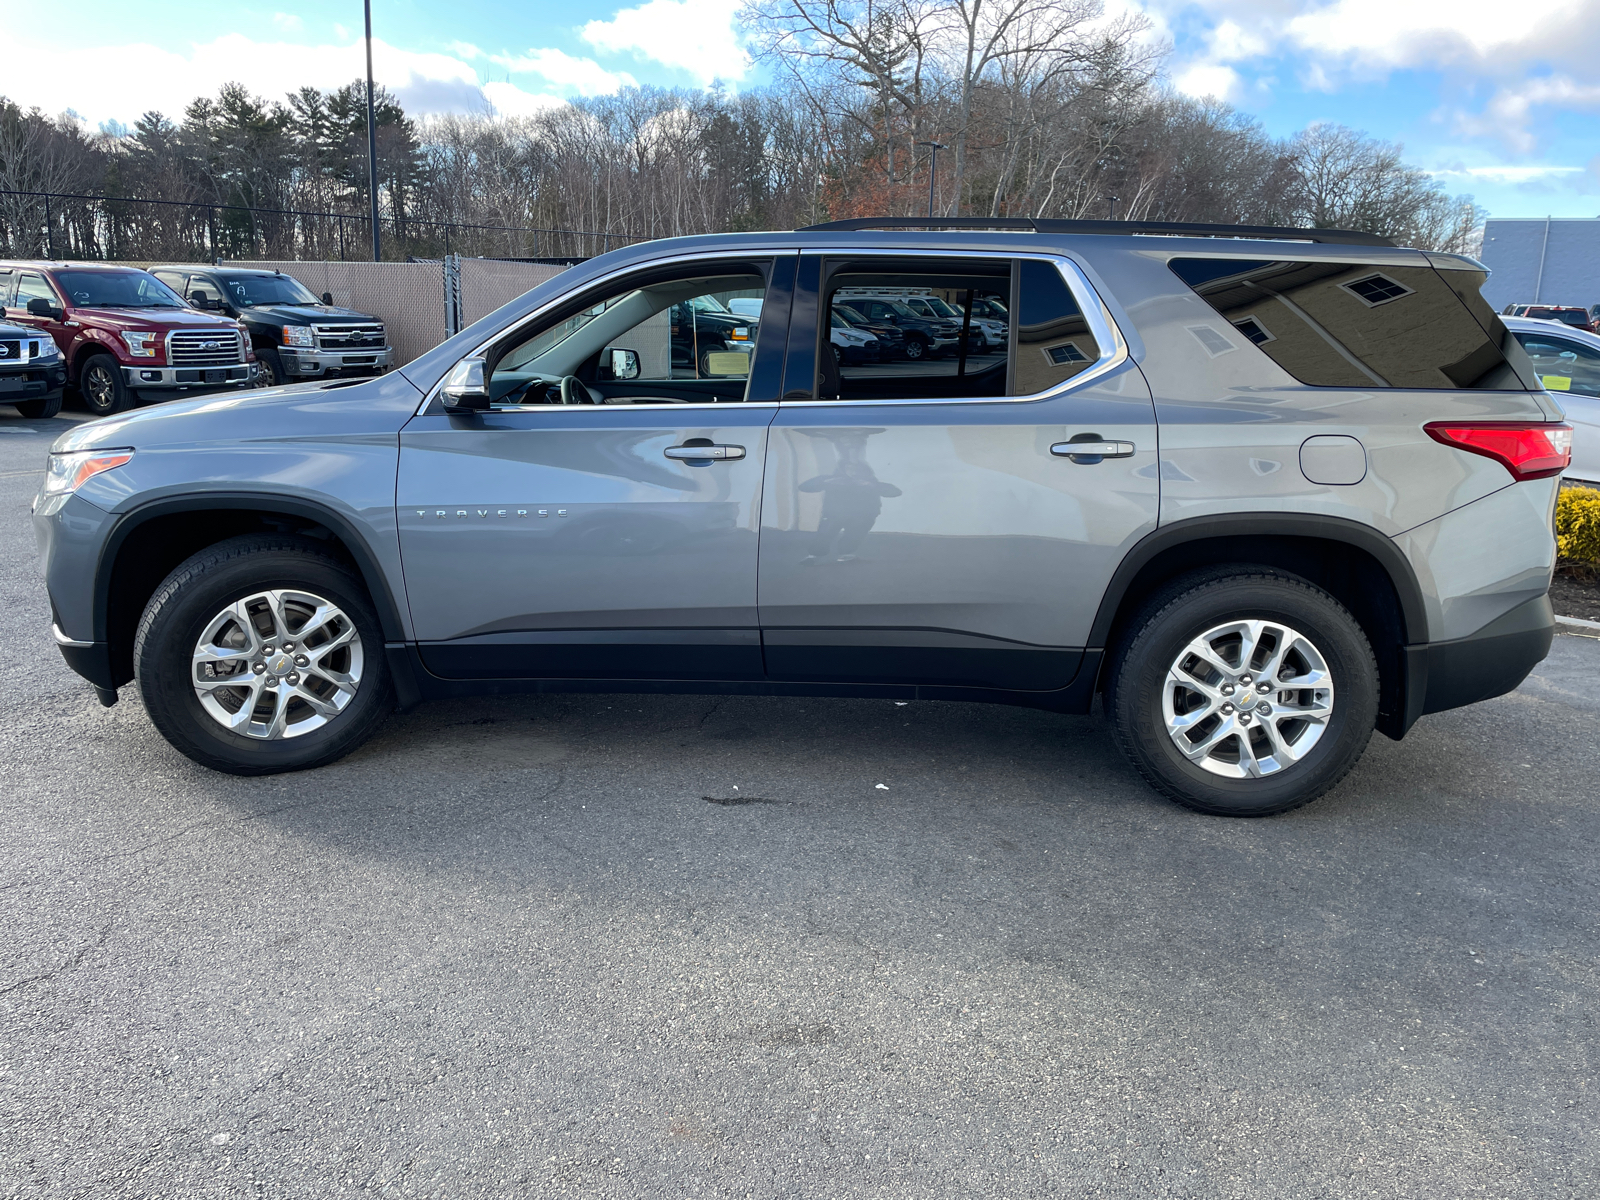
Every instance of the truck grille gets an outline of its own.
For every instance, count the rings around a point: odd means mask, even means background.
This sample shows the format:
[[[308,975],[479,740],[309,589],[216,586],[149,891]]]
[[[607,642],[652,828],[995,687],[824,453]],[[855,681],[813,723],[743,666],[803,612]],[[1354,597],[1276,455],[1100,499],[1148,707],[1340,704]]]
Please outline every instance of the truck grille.
[[[318,324],[313,326],[319,348],[327,349],[377,349],[385,346],[385,330],[382,322],[370,322],[334,325]]]
[[[173,332],[168,335],[168,363],[175,366],[213,366],[234,365],[245,361],[241,335],[236,331],[223,330],[214,332]]]

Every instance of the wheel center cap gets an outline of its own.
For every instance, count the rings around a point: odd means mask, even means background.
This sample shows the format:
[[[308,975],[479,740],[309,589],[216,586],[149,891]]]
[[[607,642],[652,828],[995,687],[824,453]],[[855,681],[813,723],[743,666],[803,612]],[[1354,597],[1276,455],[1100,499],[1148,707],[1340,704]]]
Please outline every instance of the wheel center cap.
[[[289,673],[293,665],[289,655],[280,653],[269,664],[269,672],[275,675],[283,675]]]
[[[1255,695],[1253,690],[1248,689],[1239,696],[1237,702],[1238,706],[1242,708],[1250,706],[1255,700]]]

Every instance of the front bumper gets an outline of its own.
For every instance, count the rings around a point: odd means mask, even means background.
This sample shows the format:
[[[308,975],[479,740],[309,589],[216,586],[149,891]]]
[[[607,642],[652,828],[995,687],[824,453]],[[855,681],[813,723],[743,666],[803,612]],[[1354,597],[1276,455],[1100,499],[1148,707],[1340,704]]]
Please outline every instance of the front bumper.
[[[277,351],[286,376],[303,377],[315,377],[324,375],[330,371],[363,371],[382,372],[393,366],[394,347],[385,346],[362,349],[315,349],[288,347],[278,347]]]
[[[64,386],[66,373],[64,364],[59,362],[47,365],[29,364],[25,366],[20,364],[0,370],[0,404],[39,397],[60,389]]]
[[[122,365],[124,380],[128,387],[138,391],[236,386],[254,383],[258,369],[254,362],[219,367],[151,367]]]

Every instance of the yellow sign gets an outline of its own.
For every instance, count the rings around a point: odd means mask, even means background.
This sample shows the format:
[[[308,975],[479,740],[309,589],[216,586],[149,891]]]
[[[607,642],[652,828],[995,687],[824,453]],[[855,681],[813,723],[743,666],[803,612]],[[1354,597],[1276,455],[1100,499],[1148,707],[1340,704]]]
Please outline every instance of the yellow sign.
[[[1548,375],[1542,375],[1541,380],[1546,389],[1552,391],[1561,391],[1565,392],[1571,390],[1571,377]]]

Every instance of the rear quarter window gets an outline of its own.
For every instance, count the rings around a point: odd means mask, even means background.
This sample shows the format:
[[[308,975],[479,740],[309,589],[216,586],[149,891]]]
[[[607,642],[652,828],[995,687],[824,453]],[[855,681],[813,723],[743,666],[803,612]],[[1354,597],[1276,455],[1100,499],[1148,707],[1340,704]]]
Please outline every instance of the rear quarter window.
[[[1520,373],[1508,358],[1508,352],[1526,361],[1520,347],[1480,298],[1471,272],[1370,263],[1196,258],[1174,258],[1168,266],[1244,337],[1300,382],[1316,386],[1439,389],[1527,390],[1533,372]],[[1482,313],[1471,310],[1464,291],[1468,289]]]

